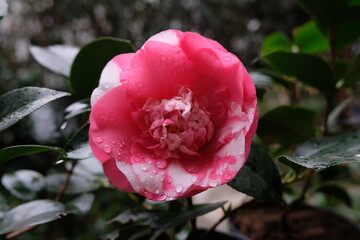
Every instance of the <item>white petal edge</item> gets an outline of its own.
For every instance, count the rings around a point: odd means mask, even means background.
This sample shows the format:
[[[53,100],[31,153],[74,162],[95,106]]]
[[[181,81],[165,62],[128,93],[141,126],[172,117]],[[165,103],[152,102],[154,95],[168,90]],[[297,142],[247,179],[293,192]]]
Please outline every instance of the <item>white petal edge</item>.
[[[99,86],[94,90],[91,96],[91,106],[93,106],[96,102],[98,100],[108,91],[117,86],[121,84],[120,83],[119,79],[121,70],[118,65],[115,62],[111,61],[107,63],[101,74],[99,82]]]
[[[179,44],[179,39],[175,31],[171,30],[166,30],[154,35],[147,40],[148,41],[156,41],[166,43],[171,45],[178,46]],[[145,42],[144,46],[146,44]]]

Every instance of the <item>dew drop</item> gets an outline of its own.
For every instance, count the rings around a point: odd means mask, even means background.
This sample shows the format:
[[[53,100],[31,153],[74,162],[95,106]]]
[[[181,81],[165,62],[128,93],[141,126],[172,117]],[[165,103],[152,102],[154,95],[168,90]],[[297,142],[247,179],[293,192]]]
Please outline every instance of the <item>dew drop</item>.
[[[162,201],[166,199],[166,195],[165,194],[161,194],[158,198],[159,201]]]
[[[146,163],[150,165],[154,162],[151,160],[146,160]]]
[[[166,180],[167,180],[168,183],[171,183],[173,181],[172,177],[168,176]]]
[[[231,175],[226,173],[226,174],[223,175],[224,180],[228,181],[232,178]]]
[[[142,164],[140,164],[140,169],[143,171],[147,171],[148,167],[146,165]]]
[[[228,168],[228,164],[226,163],[224,163],[223,166],[224,169],[227,169]]]
[[[166,168],[167,164],[167,162],[163,160],[158,161],[156,163],[156,167],[160,169],[162,169]]]
[[[155,174],[158,172],[156,171],[158,170],[154,169],[151,171]]]
[[[194,184],[198,179],[198,177],[196,176],[192,176],[191,180]]]
[[[160,178],[161,183],[162,182],[164,181],[164,177],[162,175]]]
[[[67,124],[67,122],[65,122],[61,125],[60,129],[63,130],[66,128]]]
[[[216,187],[218,184],[219,183],[215,180],[211,180],[209,183],[209,186],[212,187]]]
[[[99,137],[97,137],[96,140],[97,143],[102,143],[103,142],[103,138]]]
[[[153,179],[155,177],[152,175],[150,175],[150,178]]]
[[[110,145],[105,144],[103,147],[104,152],[109,153],[111,153],[112,149]]]
[[[224,60],[229,61],[231,60],[231,57],[228,56],[224,58]]]
[[[177,185],[175,189],[176,192],[178,193],[182,192],[183,188],[183,186],[181,185]]]
[[[191,173],[198,173],[200,171],[199,167],[195,166],[191,166],[188,168],[188,172]]]

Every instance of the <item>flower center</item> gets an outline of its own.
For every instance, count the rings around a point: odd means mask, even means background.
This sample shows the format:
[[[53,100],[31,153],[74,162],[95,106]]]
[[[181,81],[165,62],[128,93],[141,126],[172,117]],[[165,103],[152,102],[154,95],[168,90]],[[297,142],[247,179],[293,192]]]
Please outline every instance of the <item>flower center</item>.
[[[211,139],[214,133],[214,127],[211,121],[209,112],[194,97],[190,89],[184,87],[179,90],[179,95],[170,99],[164,99],[160,102],[152,99],[147,102],[140,111],[145,125],[143,129],[143,135],[148,141],[143,142],[146,148],[151,149],[157,154],[165,158],[179,158],[184,155],[193,156],[199,155],[198,150]]]

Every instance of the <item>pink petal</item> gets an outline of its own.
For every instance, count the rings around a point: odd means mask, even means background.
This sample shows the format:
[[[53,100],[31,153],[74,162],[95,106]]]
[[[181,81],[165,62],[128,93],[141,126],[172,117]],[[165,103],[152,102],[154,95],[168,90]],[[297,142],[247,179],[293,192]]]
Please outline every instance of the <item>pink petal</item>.
[[[106,92],[120,84],[120,75],[122,70],[128,65],[134,54],[132,53],[128,53],[130,54],[121,54],[115,57],[110,61],[107,64],[104,68],[101,74],[99,82],[99,86],[93,91],[91,98],[91,105],[94,105],[96,101],[102,97]]]

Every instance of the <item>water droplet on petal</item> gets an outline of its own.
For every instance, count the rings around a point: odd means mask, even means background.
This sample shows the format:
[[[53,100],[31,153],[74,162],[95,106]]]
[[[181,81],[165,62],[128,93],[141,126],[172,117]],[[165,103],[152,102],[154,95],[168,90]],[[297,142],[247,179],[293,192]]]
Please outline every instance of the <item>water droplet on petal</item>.
[[[227,173],[223,175],[224,180],[228,181],[232,178],[230,174]]]
[[[183,186],[181,185],[177,185],[175,189],[176,192],[178,193],[182,192],[183,188]]]
[[[158,198],[159,201],[162,201],[166,199],[166,195],[165,194],[161,194]]]
[[[104,152],[109,153],[111,153],[112,149],[110,145],[105,144],[103,147]]]
[[[168,163],[164,160],[161,160],[156,162],[156,167],[160,169],[162,169],[166,168],[167,164]]]
[[[142,164],[140,164],[140,169],[143,171],[147,171],[148,167],[146,165]]]
[[[196,176],[192,176],[191,182],[192,181],[194,184],[198,179],[198,177]]]
[[[216,187],[218,184],[219,183],[215,180],[211,180],[209,183],[209,186],[212,187]]]
[[[98,143],[102,143],[103,142],[103,138],[99,137],[97,137],[95,141]]]
[[[191,166],[188,168],[188,172],[191,173],[198,173],[200,170],[200,168],[196,166]]]
[[[232,59],[230,58],[232,57],[228,56],[224,58],[224,60],[229,61]]]
[[[168,176],[166,180],[167,180],[168,183],[171,183],[173,181],[172,177]]]

